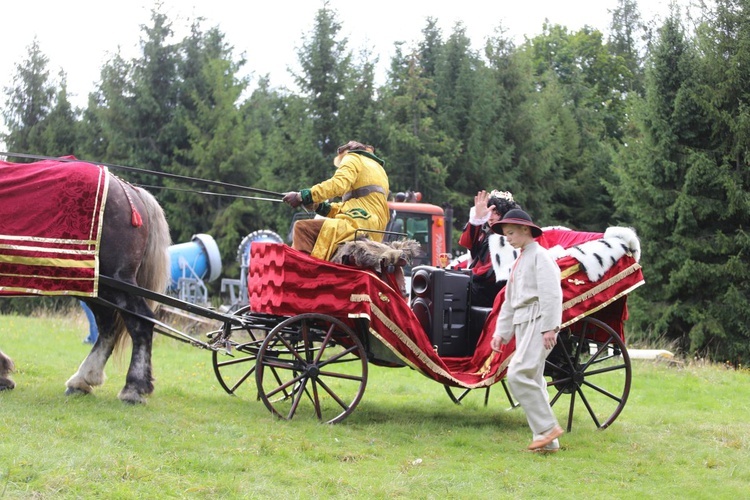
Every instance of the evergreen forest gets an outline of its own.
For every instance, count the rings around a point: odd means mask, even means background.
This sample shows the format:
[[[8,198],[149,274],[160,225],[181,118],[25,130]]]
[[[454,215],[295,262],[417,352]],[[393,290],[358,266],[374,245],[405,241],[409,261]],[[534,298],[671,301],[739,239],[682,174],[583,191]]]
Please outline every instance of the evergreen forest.
[[[141,31],[140,55],[128,61],[117,52],[106,62],[84,108],[73,107],[68,99],[65,74],[50,75],[50,62],[35,40],[3,95],[6,151],[48,156],[72,155],[81,159],[145,169],[145,173],[114,172],[154,193],[167,213],[174,243],[188,241],[196,232],[212,234],[221,250],[225,276],[237,277],[237,246],[248,233],[265,228],[286,236],[294,210],[283,204],[249,200],[225,187],[194,185],[153,174],[168,173],[281,192],[303,189],[330,177],[336,147],[352,139],[375,145],[386,164],[392,191],[420,191],[425,202],[453,207],[456,240],[479,189],[509,190],[541,226],[561,225],[580,231],[602,231],[612,225],[633,227],[641,239],[645,285],[629,296],[628,340],[665,346],[684,354],[739,365],[750,363],[750,0],[717,0],[686,12],[675,5],[663,20],[645,22],[635,0],[618,0],[605,34],[592,26],[573,31],[561,25],[544,24],[538,34],[514,43],[501,27],[476,51],[461,22],[444,34],[434,18],[427,18],[419,41],[412,46],[399,42],[390,61],[379,61],[366,51],[354,53],[341,33],[344,21],[324,2],[299,43],[296,90],[274,87],[268,75],[253,84],[243,73],[247,61],[228,45],[220,28],[193,21],[187,37],[176,39],[172,21],[156,7]],[[375,83],[380,66],[387,67],[385,84]]]

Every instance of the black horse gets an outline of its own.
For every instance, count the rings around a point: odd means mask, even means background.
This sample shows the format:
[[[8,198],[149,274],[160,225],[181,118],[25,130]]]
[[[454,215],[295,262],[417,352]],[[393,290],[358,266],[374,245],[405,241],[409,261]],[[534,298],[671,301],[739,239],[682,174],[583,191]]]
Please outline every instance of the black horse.
[[[170,243],[169,228],[162,209],[154,197],[146,191],[118,179],[104,169],[103,175],[109,176],[108,189],[102,217],[98,259],[99,274],[127,284],[161,293],[167,289],[170,264],[168,250]],[[76,372],[66,383],[66,394],[89,393],[104,381],[104,367],[115,350],[121,348],[128,332],[132,341],[132,354],[125,385],[117,397],[127,403],[144,403],[146,396],[153,392],[151,356],[154,324],[143,318],[154,318],[153,304],[140,296],[127,293],[98,280],[96,297],[82,297],[94,313],[99,331],[99,338]],[[0,390],[13,389],[15,385],[10,375],[14,367],[12,360],[0,350]],[[25,215],[36,207],[32,204],[22,207]],[[20,165],[0,162],[0,172],[5,167]],[[55,168],[70,168],[69,163],[61,162]],[[5,180],[0,175],[0,188]],[[37,213],[41,220],[46,213]]]

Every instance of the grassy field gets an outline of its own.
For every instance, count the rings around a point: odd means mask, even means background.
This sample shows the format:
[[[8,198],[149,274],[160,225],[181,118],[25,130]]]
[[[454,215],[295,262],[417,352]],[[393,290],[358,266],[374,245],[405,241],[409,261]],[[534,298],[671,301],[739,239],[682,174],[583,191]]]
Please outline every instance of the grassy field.
[[[590,422],[576,422],[574,430],[561,439],[562,451],[545,457],[523,451],[531,438],[521,409],[507,411],[508,404],[499,385],[493,389],[489,406],[484,407],[478,394],[470,394],[462,406],[453,405],[440,385],[409,369],[379,368],[371,365],[367,390],[357,409],[342,423],[331,427],[309,420],[278,421],[255,398],[254,381],[242,387],[236,397],[225,394],[212,374],[211,353],[157,335],[154,351],[155,391],[146,405],[128,407],[117,400],[130,353],[107,366],[108,381],[91,396],[64,397],[64,383],[87,354],[85,318],[76,314],[68,317],[29,318],[0,315],[0,347],[17,362],[16,390],[0,392],[0,498],[482,498],[586,497],[591,498],[746,498],[750,489],[750,374],[709,366],[674,366],[634,360],[633,388],[626,408],[609,430],[597,431]],[[565,408],[555,408],[562,422]]]

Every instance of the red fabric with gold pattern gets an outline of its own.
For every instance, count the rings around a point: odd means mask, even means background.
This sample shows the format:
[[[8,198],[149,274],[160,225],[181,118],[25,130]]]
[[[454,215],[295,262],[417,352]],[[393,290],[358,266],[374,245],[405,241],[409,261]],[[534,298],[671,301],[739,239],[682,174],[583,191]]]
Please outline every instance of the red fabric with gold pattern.
[[[504,290],[499,293],[481,335],[474,356],[462,358],[440,358],[435,352],[427,335],[406,301],[391,287],[369,272],[316,259],[282,244],[256,243],[252,245],[248,283],[251,309],[256,312],[286,316],[315,312],[333,316],[352,324],[351,318],[366,317],[370,319],[369,331],[409,365],[429,377],[442,383],[467,388],[478,388],[492,385],[503,377],[514,347],[512,340],[498,356],[491,351],[490,343],[498,313],[504,297]],[[605,306],[614,303],[618,305],[613,319],[624,319],[624,298],[627,293],[643,283],[640,266],[630,257],[624,257],[597,283],[578,283],[581,273],[574,259],[562,258],[558,262],[563,268],[564,323],[569,324],[586,315],[605,310]],[[619,325],[609,325],[622,334],[621,320]]]
[[[29,164],[19,164],[0,161],[0,272],[0,295],[64,295],[97,296],[98,256],[102,220],[109,179],[107,168],[81,162],[63,162],[52,159]]]

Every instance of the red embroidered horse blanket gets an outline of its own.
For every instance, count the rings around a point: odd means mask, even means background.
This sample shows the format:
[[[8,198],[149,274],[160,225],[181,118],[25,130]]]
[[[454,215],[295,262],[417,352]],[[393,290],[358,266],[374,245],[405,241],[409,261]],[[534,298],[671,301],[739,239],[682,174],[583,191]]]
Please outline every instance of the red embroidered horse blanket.
[[[103,215],[109,183],[109,176],[106,167],[76,161],[68,162],[47,160],[29,164],[19,164],[0,161],[0,295],[63,295],[96,296],[99,271],[99,247]]]

